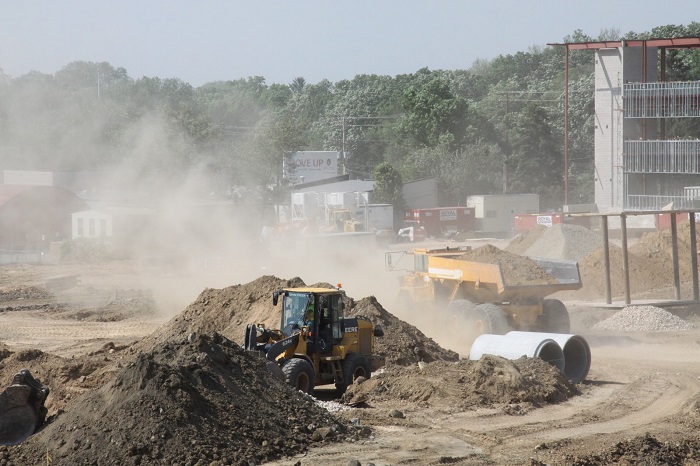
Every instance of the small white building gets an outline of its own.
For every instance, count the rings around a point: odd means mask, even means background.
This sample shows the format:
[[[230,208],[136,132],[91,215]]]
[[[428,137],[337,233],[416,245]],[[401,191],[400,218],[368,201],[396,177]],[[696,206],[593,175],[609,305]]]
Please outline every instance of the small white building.
[[[539,213],[539,195],[535,194],[507,194],[503,195],[481,195],[469,196],[466,202],[468,207],[473,207],[475,210],[475,231],[490,234],[501,237],[510,237],[514,231],[514,216],[517,214],[524,214]]]
[[[111,216],[98,211],[90,210],[72,213],[72,239],[83,238],[92,238],[111,237],[113,234],[113,222]]]

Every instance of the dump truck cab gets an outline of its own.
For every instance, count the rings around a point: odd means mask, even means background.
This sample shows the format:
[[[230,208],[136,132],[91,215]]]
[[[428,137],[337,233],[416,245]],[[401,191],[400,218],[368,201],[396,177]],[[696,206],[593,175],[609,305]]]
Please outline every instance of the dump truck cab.
[[[371,321],[361,316],[344,317],[345,292],[337,288],[299,287],[273,291],[272,300],[274,306],[281,304],[280,330],[267,329],[261,324],[251,324],[247,326],[244,348],[255,352],[281,367],[286,382],[300,390],[312,393],[315,386],[334,383],[337,390],[342,393],[359,377],[370,378],[371,373],[384,365],[384,358],[376,354],[374,348],[374,338],[383,335],[381,328],[373,325]]]

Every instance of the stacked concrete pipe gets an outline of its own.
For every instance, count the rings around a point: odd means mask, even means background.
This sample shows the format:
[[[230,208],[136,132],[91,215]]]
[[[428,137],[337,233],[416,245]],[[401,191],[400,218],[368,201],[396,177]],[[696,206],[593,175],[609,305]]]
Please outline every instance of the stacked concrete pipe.
[[[561,346],[553,339],[515,337],[506,335],[482,334],[474,341],[471,347],[469,358],[471,360],[478,360],[485,354],[489,354],[503,357],[507,359],[517,359],[523,356],[540,358],[556,367],[563,372],[565,367],[564,355]]]
[[[591,360],[591,354],[589,346],[585,339],[579,335],[535,332],[510,331],[505,335],[484,334],[478,337],[471,346],[469,360],[479,360],[483,354],[490,354],[503,357],[507,359],[517,359],[523,356],[540,358],[558,368],[572,382],[577,383],[585,379],[590,368]]]

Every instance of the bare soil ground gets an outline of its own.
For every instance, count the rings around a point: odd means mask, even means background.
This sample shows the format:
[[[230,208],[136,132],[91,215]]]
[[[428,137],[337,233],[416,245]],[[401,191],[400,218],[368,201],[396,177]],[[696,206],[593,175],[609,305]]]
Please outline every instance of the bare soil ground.
[[[690,305],[667,308],[696,326],[693,330],[678,332],[620,333],[592,330],[594,324],[612,315],[618,309],[600,308],[573,295],[567,302],[572,320],[572,332],[586,337],[592,349],[592,366],[585,381],[572,386],[536,361],[457,362],[451,349],[464,355],[463,347],[432,328],[425,330],[397,317],[401,311],[387,304],[385,309],[372,297],[357,296],[352,308],[382,322],[386,333],[383,350],[393,356],[392,363],[371,379],[352,388],[342,400],[324,386],[316,394],[321,400],[347,404],[329,419],[309,399],[287,391],[242,357],[228,341],[238,342],[242,324],[269,318],[269,291],[284,282],[268,275],[251,285],[205,290],[186,307],[168,307],[134,263],[113,262],[90,265],[0,266],[0,383],[7,383],[18,369],[26,367],[53,390],[47,401],[50,424],[19,447],[0,447],[0,465],[38,464],[50,456],[53,464],[194,464],[346,465],[355,460],[364,465],[507,465],[700,464],[700,306]],[[221,399],[226,390],[239,392],[241,404]],[[49,279],[80,275],[75,287]],[[230,378],[230,360],[239,361],[240,378]],[[179,277],[164,286],[176,290]],[[220,439],[221,431],[239,433]]]

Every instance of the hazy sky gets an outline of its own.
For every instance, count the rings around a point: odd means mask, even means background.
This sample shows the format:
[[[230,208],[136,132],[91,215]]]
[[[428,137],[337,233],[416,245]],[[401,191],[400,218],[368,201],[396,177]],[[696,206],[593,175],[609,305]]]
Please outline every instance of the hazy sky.
[[[585,1],[543,0],[274,0],[223,1],[219,0],[108,0],[0,0],[0,69],[14,78],[33,70],[53,74],[72,61],[109,62],[112,66],[125,68],[131,77],[179,78],[195,86],[212,81],[263,76],[268,84],[279,83],[288,84],[298,76],[313,84],[325,78],[334,82],[361,74],[383,74],[392,76],[414,72],[423,67],[434,69],[467,69],[478,59],[492,59],[499,55],[527,51],[530,46],[558,42],[578,29],[591,36],[597,36],[603,29],[619,29],[620,33],[649,31],[653,27],[672,24],[685,25],[700,20],[700,0],[669,0],[654,3],[637,0],[589,0]]]

